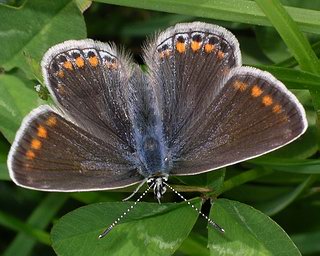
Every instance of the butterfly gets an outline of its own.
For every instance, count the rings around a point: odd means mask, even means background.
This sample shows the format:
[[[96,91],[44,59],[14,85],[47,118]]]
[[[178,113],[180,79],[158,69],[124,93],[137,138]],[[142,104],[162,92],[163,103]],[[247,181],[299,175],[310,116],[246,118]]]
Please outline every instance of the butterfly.
[[[270,74],[255,68],[242,66],[239,43],[233,34],[220,26],[198,22],[177,24],[158,34],[144,46],[143,57],[148,70],[144,72],[133,62],[130,56],[113,45],[87,39],[66,41],[50,48],[45,54],[41,63],[44,80],[56,106],[43,105],[33,110],[23,121],[10,150],[8,164],[11,179],[18,185],[27,188],[48,191],[87,191],[115,189],[146,182],[153,188],[155,196],[159,201],[165,193],[169,176],[198,174],[210,171],[262,155],[288,144],[303,134],[307,127],[305,111],[295,96],[278,80]]]

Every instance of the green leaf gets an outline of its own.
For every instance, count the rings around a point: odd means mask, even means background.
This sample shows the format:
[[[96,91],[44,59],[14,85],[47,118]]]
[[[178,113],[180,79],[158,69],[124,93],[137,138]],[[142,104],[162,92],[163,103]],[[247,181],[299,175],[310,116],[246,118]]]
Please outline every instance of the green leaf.
[[[298,64],[295,58],[293,57],[291,57],[287,59],[282,61],[282,62],[277,63],[276,66],[289,67],[294,67],[298,65]],[[312,48],[314,52],[315,52],[318,58],[319,58],[320,54],[320,41],[317,42],[312,45]]]
[[[258,48],[273,62],[279,62],[284,60],[292,56],[293,55],[289,52],[287,47],[281,39],[281,38],[275,29],[270,27],[266,27],[256,26],[254,29],[256,36],[255,40],[256,39],[260,47]]]
[[[40,61],[44,53],[50,46],[68,39],[78,39],[86,37],[86,30],[83,16],[77,7],[74,1],[70,0],[57,0],[51,1],[33,0],[29,0],[22,6],[18,8],[2,5],[0,5],[0,16],[2,21],[0,24],[0,40],[1,44],[0,61],[0,66],[3,66],[7,71],[14,67],[18,67],[25,71],[28,77],[35,77],[40,81]]]
[[[152,10],[193,16],[214,19],[238,22],[259,25],[271,26],[270,22],[255,2],[248,0],[208,0],[199,4],[199,1],[195,0],[186,0],[182,1],[178,0],[164,0],[160,1],[156,0],[142,0],[138,1],[126,0],[94,0],[97,2],[106,3],[124,6],[146,9]],[[303,31],[319,34],[320,32],[320,20],[319,18],[320,12],[318,11],[303,9],[292,7],[286,7],[287,10]]]
[[[95,256],[106,255],[106,251],[110,255],[171,255],[181,244],[187,237],[196,221],[198,215],[187,203],[173,204],[140,203],[116,225],[108,235],[102,239],[97,239],[99,234],[115,220],[121,216],[133,203],[128,202],[126,203],[106,203],[94,204],[80,208],[62,217],[52,229],[51,235],[53,247],[58,255],[71,256],[76,255],[81,256],[85,256],[94,254]],[[199,200],[196,200],[196,206],[200,207]]]
[[[320,9],[320,1],[314,1],[296,0],[282,0],[280,1],[284,4],[287,4],[291,6],[300,7],[307,9],[311,9],[318,10]]]
[[[192,232],[191,232],[189,236],[185,240],[182,244],[178,251],[180,253],[182,253],[182,255],[189,256],[187,255],[194,256],[194,255],[201,256],[207,256],[209,255],[209,251],[206,245],[207,245],[207,237],[205,237],[196,233]],[[176,254],[179,255],[181,254]]]
[[[223,235],[214,229],[209,227],[209,237],[208,246],[212,255],[272,255],[287,256],[301,255],[297,248],[283,229],[270,218],[252,207],[238,202],[224,199],[217,199],[211,209],[210,218],[214,219],[217,223],[225,229],[225,233]]]
[[[82,13],[85,11],[91,6],[92,2],[91,0],[75,0],[75,2],[77,5],[79,9]]]
[[[220,194],[221,194],[223,188],[225,175],[226,172],[226,168],[221,168],[221,169],[209,172],[206,173],[207,177],[207,183],[206,187],[210,188],[210,189],[215,192],[210,194],[216,196],[217,196]]]
[[[21,80],[15,76],[11,75],[0,75],[0,120],[1,118],[0,126],[0,130],[9,142],[12,142],[15,136],[16,131],[17,131],[24,116],[37,106],[42,104],[43,102],[40,98],[39,100],[37,93],[33,90],[29,84],[27,85]]]

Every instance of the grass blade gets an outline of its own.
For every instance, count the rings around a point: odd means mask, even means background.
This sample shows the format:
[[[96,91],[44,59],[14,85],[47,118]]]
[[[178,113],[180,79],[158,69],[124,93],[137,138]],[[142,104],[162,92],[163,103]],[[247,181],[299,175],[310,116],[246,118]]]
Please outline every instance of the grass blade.
[[[112,4],[123,6],[152,10],[164,12],[180,14],[213,19],[230,21],[258,25],[271,26],[271,23],[255,2],[247,0],[230,0],[226,1],[222,0],[209,0],[205,1],[189,0],[182,1],[176,0],[164,0],[160,1],[156,0],[143,0],[139,1],[125,0],[94,0],[97,2]],[[290,7],[285,7],[288,12],[298,24],[302,31],[318,34],[320,34],[320,12],[312,10]]]
[[[30,255],[34,245],[36,244],[37,240],[41,242],[46,244],[50,244],[49,236],[46,232],[44,237],[42,233],[45,233],[40,229],[44,229],[50,223],[57,212],[65,202],[69,196],[67,194],[63,194],[51,193],[45,198],[33,212],[27,221],[27,225],[23,224],[32,228],[38,230],[38,233],[31,232],[32,236],[26,234],[26,228],[20,224],[17,228],[21,232],[7,248],[3,255],[6,256],[16,256],[14,255],[25,256]],[[42,236],[38,235],[39,231]]]

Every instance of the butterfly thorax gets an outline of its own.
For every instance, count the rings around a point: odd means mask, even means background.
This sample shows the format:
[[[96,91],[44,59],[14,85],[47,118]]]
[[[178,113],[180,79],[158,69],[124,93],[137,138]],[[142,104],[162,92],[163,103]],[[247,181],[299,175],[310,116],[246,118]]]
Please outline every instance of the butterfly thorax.
[[[151,177],[157,177],[166,176],[169,172],[172,162],[171,158],[165,145],[163,141],[160,136],[154,135],[148,135],[150,134],[144,136],[141,144],[140,153],[140,170],[141,174],[148,178]]]

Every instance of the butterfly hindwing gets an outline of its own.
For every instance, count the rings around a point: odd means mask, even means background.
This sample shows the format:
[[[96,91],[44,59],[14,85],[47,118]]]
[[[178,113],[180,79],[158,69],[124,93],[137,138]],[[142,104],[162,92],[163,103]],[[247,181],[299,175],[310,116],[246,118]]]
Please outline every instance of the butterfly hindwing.
[[[53,191],[84,191],[109,189],[127,186],[144,179],[137,171],[134,161],[128,151],[103,141],[80,128],[64,118],[48,106],[43,105],[39,107],[31,112],[24,120],[13,144],[8,159],[8,163],[10,175],[15,182],[21,186],[40,190]]]
[[[256,157],[281,147],[289,143],[299,137],[306,130],[307,126],[304,109],[293,94],[287,90],[285,86],[270,74],[254,68],[246,67],[241,67],[233,70],[219,95],[215,97],[208,107],[205,115],[200,117],[198,126],[189,126],[185,134],[186,140],[180,143],[185,146],[179,148],[179,155],[172,173],[178,175],[198,173],[218,168]]]

